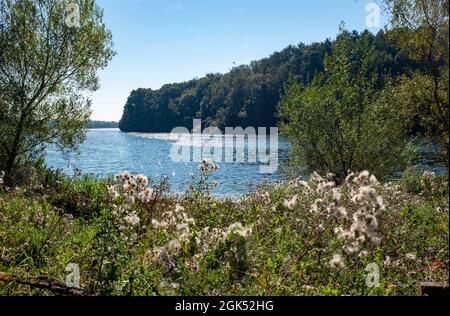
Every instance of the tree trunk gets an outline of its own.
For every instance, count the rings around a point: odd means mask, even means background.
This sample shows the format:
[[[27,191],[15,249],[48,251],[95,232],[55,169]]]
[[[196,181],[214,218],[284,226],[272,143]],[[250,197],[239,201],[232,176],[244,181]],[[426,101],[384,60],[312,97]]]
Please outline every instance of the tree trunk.
[[[14,186],[14,176],[17,159],[19,152],[19,146],[22,138],[24,123],[26,116],[22,113],[19,123],[17,127],[13,142],[7,156],[5,168],[6,177],[5,180],[7,186]]]
[[[14,185],[14,177],[13,172],[14,174],[14,169],[16,161],[17,154],[13,153],[12,153],[8,155],[7,161],[5,166],[5,170],[4,170],[6,175],[5,180],[5,184],[10,187]]]

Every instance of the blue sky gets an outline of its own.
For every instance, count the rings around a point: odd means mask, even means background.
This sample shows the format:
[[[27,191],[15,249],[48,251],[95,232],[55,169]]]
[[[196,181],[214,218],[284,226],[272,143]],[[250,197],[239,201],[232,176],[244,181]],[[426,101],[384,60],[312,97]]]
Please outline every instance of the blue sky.
[[[92,119],[105,120],[119,120],[125,103],[131,90],[139,88],[159,89],[163,84],[184,81],[210,73],[216,72],[225,73],[232,67],[234,62],[239,65],[268,56],[272,53],[292,44],[317,42],[336,37],[340,21],[345,21],[347,29],[360,31],[367,29],[366,22],[367,15],[366,6],[375,0],[98,0],[98,4],[104,9],[104,20],[107,26],[112,32],[117,55],[106,69],[99,72],[101,88],[92,95],[93,105]],[[376,33],[378,28],[367,28]]]

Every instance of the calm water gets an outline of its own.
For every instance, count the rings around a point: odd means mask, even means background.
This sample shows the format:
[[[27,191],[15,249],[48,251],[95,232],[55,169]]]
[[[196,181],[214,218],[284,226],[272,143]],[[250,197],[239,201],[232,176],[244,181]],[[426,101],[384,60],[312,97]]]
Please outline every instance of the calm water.
[[[65,157],[57,151],[51,148],[47,150],[46,160],[47,166],[64,170],[68,175],[73,175],[74,169],[78,168],[85,174],[89,174],[101,177],[106,177],[124,171],[143,174],[157,182],[163,177],[168,177],[172,192],[180,193],[185,192],[191,181],[190,173],[197,173],[198,163],[174,163],[169,155],[172,147],[178,140],[169,134],[127,134],[115,129],[100,129],[98,130],[88,130],[87,139],[80,147],[80,154]],[[252,191],[266,179],[273,181],[282,181],[281,167],[275,174],[260,174],[261,163],[246,163],[218,163],[221,169],[212,176],[210,180],[219,182],[219,187],[212,192],[216,195],[234,197]],[[438,173],[445,173],[449,171],[446,166],[436,164],[431,160],[427,159],[427,154],[417,162],[421,169],[434,171]],[[280,165],[288,158],[288,143],[280,137],[279,142],[279,161]],[[418,143],[415,147],[421,152],[426,152],[427,150],[424,144]],[[198,147],[202,147],[205,143],[197,140],[193,143]]]
[[[166,175],[169,179],[172,192],[184,192],[191,181],[190,173],[197,172],[198,163],[176,163],[171,161],[170,150],[176,141],[167,134],[129,134],[123,133],[118,130],[104,129],[106,130],[88,130],[87,139],[80,147],[80,154],[65,157],[52,148],[47,151],[46,162],[49,167],[62,169],[71,176],[75,167],[81,169],[83,173],[103,177],[116,174],[123,171],[127,171],[146,175],[156,182]],[[212,192],[217,195],[235,197],[253,190],[266,178],[272,181],[279,181],[282,177],[280,170],[271,175],[260,174],[260,163],[218,163],[221,168],[211,179],[219,182],[219,187]],[[288,154],[288,147],[286,141],[279,139],[279,156],[280,162],[284,161]]]

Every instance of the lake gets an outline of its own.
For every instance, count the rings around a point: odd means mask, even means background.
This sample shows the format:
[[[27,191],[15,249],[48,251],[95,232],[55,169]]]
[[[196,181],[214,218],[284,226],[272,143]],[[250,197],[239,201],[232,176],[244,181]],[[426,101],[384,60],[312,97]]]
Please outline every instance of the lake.
[[[123,133],[116,129],[87,130],[87,139],[80,147],[80,153],[65,157],[54,148],[48,148],[46,155],[46,164],[50,167],[62,170],[72,176],[76,167],[84,174],[89,174],[99,177],[106,177],[125,171],[142,174],[157,182],[163,177],[168,177],[171,191],[175,193],[184,193],[191,182],[190,174],[198,172],[198,162],[174,162],[171,157],[171,150],[179,139],[171,134],[155,134]],[[266,179],[273,182],[281,181],[283,177],[280,168],[274,174],[262,174],[261,169],[262,163],[254,162],[226,163],[218,162],[220,169],[211,177],[211,181],[217,181],[220,185],[212,191],[214,195],[234,198],[246,193],[253,191]],[[444,173],[448,171],[447,167],[435,163],[431,160],[426,159],[426,155],[417,162],[421,169],[433,171],[439,173]],[[279,167],[285,162],[289,154],[289,146],[285,139],[279,138],[278,151]],[[194,141],[194,150],[204,149],[205,143],[201,141]],[[424,153],[427,151],[424,143],[419,143],[416,148]],[[248,140],[243,147],[248,148]],[[234,158],[236,158],[236,152],[233,152]],[[246,154],[245,161],[249,160]]]
[[[185,192],[191,181],[190,173],[196,173],[199,162],[173,162],[170,155],[172,146],[178,142],[171,134],[141,134],[135,133],[129,134],[121,132],[117,129],[99,129],[97,130],[88,130],[86,140],[80,147],[80,153],[65,157],[54,148],[48,148],[46,156],[46,164],[50,167],[64,170],[67,174],[72,175],[76,167],[84,174],[89,174],[101,177],[105,177],[124,171],[143,174],[157,182],[164,176],[168,177],[172,192],[180,193]],[[214,195],[233,197],[241,195],[253,190],[266,179],[273,181],[279,181],[283,178],[280,169],[272,174],[260,174],[261,163],[256,162],[228,163],[217,162],[221,169],[211,177],[211,181],[217,181],[220,185],[213,191]],[[278,151],[280,164],[288,158],[288,143],[283,139],[279,139]],[[194,146],[201,147],[205,144],[194,142]]]

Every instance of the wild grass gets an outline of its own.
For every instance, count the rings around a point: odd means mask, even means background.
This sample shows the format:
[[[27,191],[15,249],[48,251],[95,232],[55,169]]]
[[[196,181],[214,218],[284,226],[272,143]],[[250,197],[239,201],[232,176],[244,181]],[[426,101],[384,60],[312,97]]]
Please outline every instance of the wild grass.
[[[430,173],[409,172],[396,182],[381,184],[367,172],[352,175],[338,186],[326,176],[313,175],[308,181],[298,179],[284,185],[266,185],[236,201],[215,199],[210,193],[215,184],[209,182],[209,177],[218,167],[205,160],[186,195],[177,196],[169,195],[167,182],[155,183],[145,177],[124,173],[113,179],[97,179],[85,176],[70,178],[58,175],[20,188],[6,188],[0,180],[0,271],[23,279],[45,277],[65,282],[69,272],[65,270],[71,262],[79,266],[80,286],[93,295],[420,295],[420,282],[448,282],[449,252],[449,219],[448,180]],[[38,289],[11,281],[0,283],[0,295],[55,295],[51,290]]]

